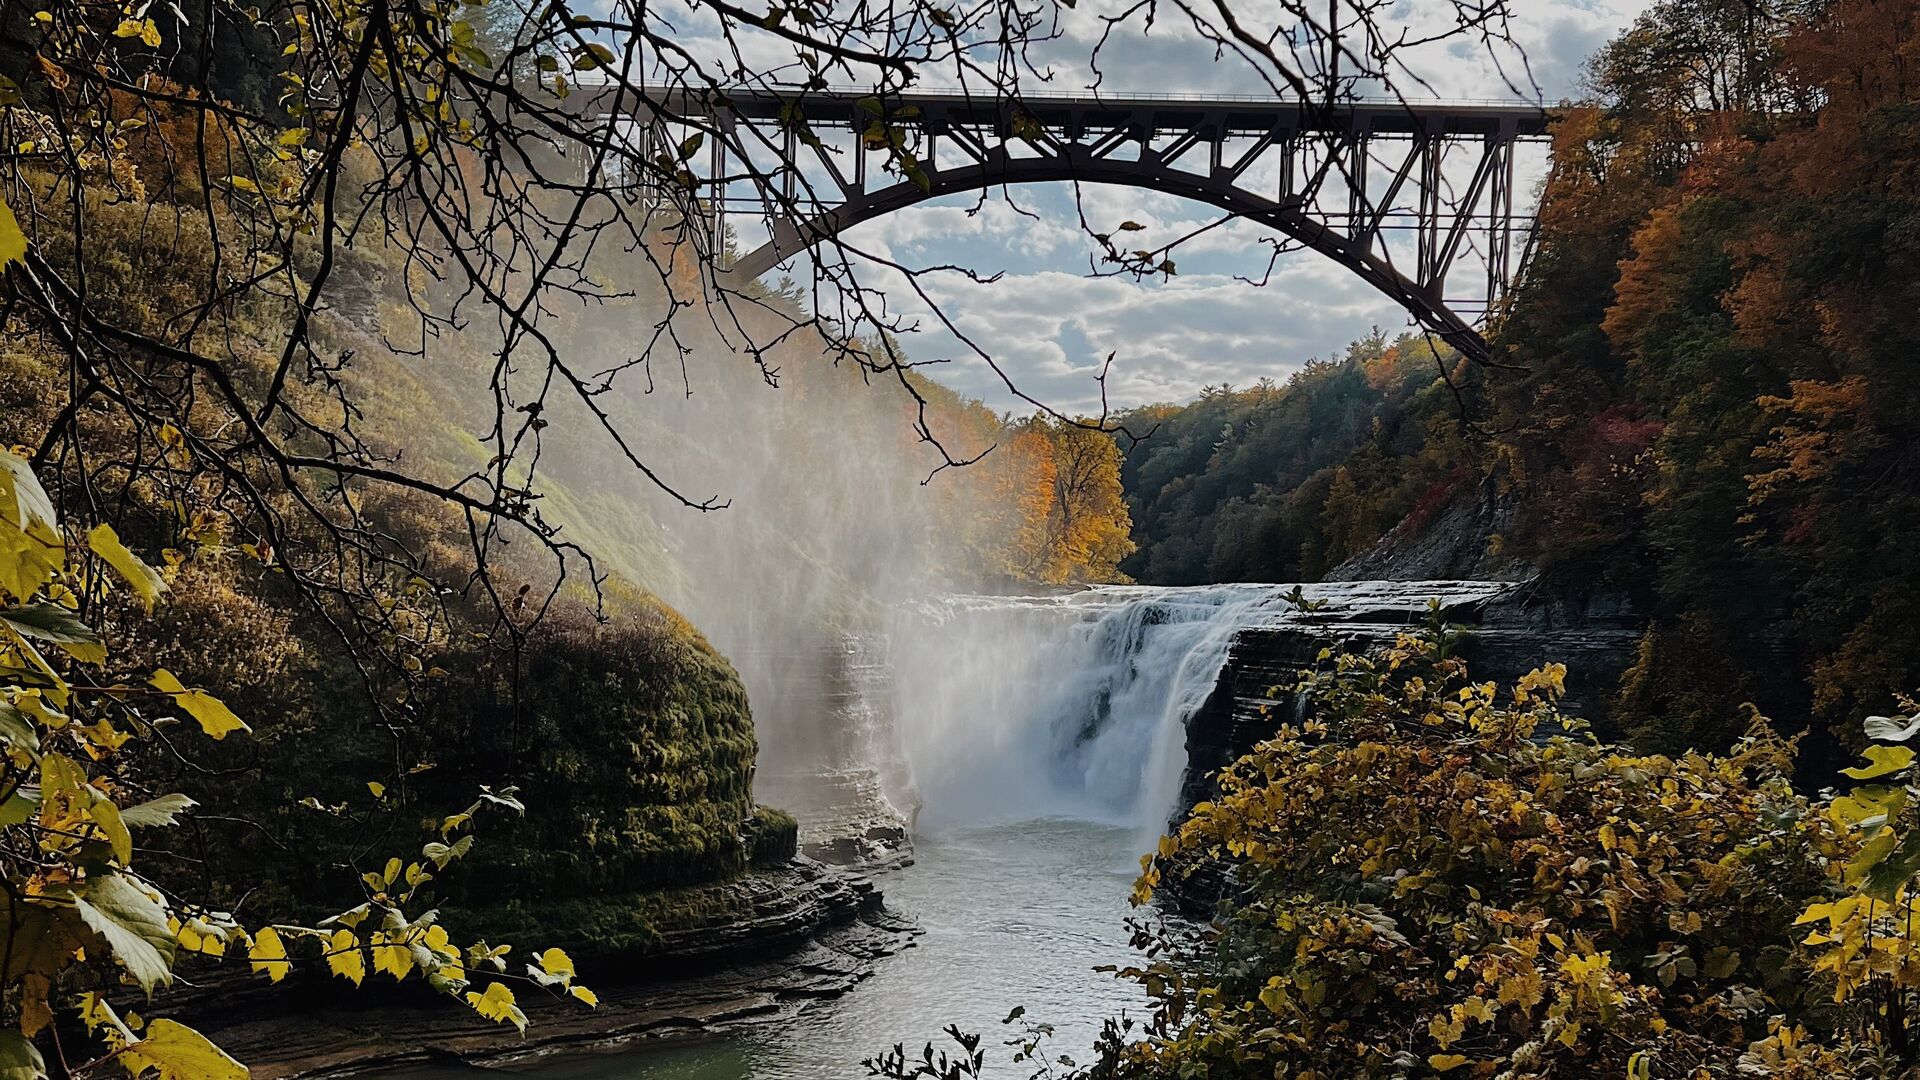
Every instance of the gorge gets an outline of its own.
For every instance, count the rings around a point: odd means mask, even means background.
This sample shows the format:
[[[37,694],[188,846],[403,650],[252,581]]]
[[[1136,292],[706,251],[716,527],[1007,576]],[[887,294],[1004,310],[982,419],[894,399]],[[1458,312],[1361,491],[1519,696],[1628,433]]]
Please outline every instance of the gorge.
[[[1572,655],[1599,686],[1632,650],[1630,627],[1536,610],[1520,582],[1364,581],[1286,586],[1249,584],[1183,588],[1105,586],[1032,595],[955,595],[897,608],[884,628],[846,637],[802,682],[796,657],[781,665],[795,693],[830,706],[848,739],[820,758],[825,775],[801,821],[802,848],[867,873],[891,913],[917,927],[909,948],[871,963],[831,994],[801,988],[760,1014],[660,1029],[605,1045],[579,1041],[542,1055],[500,1043],[479,1056],[514,1073],[557,1080],[794,1080],[863,1075],[862,1060],[901,1042],[911,1050],[952,1023],[998,1043],[1023,1031],[1000,1023],[1017,1006],[1029,1021],[1054,1025],[1050,1052],[1083,1056],[1099,1033],[1099,1019],[1140,1010],[1137,989],[1095,969],[1129,963],[1127,919],[1172,917],[1126,904],[1139,857],[1186,805],[1207,794],[1212,773],[1296,710],[1284,692],[1326,647],[1365,649],[1438,618],[1462,627],[1462,647],[1489,676],[1509,679],[1547,655]],[[454,1067],[415,1067],[392,1075],[427,1080],[465,1075]],[[873,821],[899,821],[911,836],[869,832]],[[791,771],[778,781],[790,792],[801,786]],[[803,967],[819,957],[803,949],[792,962]]]
[[[700,0],[101,3],[0,1],[0,1080],[449,1080],[488,1073],[556,1080],[1489,1080],[1920,1077],[1920,564],[1920,385],[1920,0],[1003,0],[982,4]]]

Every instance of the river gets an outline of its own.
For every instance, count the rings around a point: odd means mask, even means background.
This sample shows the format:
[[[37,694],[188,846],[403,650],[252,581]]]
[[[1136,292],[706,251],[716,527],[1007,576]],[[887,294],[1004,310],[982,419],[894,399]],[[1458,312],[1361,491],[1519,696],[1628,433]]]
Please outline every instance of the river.
[[[1145,1006],[1140,990],[1094,968],[1130,962],[1127,896],[1139,862],[1172,812],[1185,765],[1185,722],[1213,691],[1238,630],[1300,618],[1281,586],[1232,585],[1184,589],[1113,587],[1045,597],[958,597],[905,609],[885,636],[884,666],[892,675],[884,709],[861,705],[860,715],[890,714],[893,745],[883,755],[909,771],[894,787],[912,791],[916,864],[878,879],[889,904],[924,930],[915,947],[882,962],[874,975],[841,998],[817,1003],[788,1023],[744,1029],[713,1041],[550,1059],[490,1071],[545,1080],[853,1080],[868,1074],[860,1062],[897,1044],[942,1046],[947,1024],[986,1034],[991,1080],[1025,1080],[1032,1068],[1011,1064],[1003,1021],[1014,1007],[1056,1028],[1051,1052],[1084,1061],[1104,1018]],[[1429,596],[1468,599],[1493,595],[1506,586],[1461,583],[1367,584],[1307,586],[1306,597],[1327,602],[1322,618],[1416,623]],[[474,1070],[398,1073],[406,1080],[454,1080]]]

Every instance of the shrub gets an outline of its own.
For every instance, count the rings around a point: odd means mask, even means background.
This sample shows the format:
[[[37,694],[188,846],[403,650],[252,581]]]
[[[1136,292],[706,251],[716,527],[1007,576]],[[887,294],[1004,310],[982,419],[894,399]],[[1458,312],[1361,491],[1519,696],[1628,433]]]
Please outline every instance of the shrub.
[[[1840,1061],[1818,1036],[1835,1023],[1830,984],[1819,984],[1794,942],[1793,921],[1825,889],[1823,866],[1840,841],[1788,782],[1795,748],[1758,719],[1729,755],[1640,756],[1596,741],[1556,708],[1566,669],[1556,664],[1526,675],[1507,693],[1469,678],[1434,640],[1409,637],[1379,656],[1341,655],[1300,684],[1316,719],[1280,732],[1222,773],[1219,798],[1202,804],[1146,864],[1135,898],[1145,902],[1164,876],[1199,859],[1224,861],[1237,885],[1196,952],[1162,954],[1130,972],[1156,1000],[1146,1039],[1109,1049],[1101,1073],[1124,1076],[1303,1077],[1424,1075],[1573,1076],[1836,1075]]]

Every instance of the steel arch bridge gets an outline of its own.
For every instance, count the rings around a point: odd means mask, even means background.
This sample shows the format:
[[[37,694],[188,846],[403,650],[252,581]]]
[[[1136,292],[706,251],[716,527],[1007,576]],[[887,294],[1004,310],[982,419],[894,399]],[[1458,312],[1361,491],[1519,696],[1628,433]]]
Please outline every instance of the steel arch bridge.
[[[1344,266],[1463,353],[1485,359],[1489,349],[1479,327],[1498,305],[1525,259],[1535,217],[1532,206],[1516,209],[1516,160],[1520,146],[1547,140],[1549,117],[1543,108],[1511,103],[1348,101],[1328,105],[1263,99],[1189,99],[1172,96],[1023,96],[1015,100],[925,91],[879,98],[856,92],[764,88],[717,91],[650,88],[632,111],[656,155],[685,159],[691,186],[711,192],[712,251],[723,251],[727,215],[747,213],[764,220],[771,239],[734,260],[726,272],[736,280],[755,278],[858,223],[940,196],[1027,183],[1072,182],[1135,186],[1194,200],[1264,225]],[[1464,257],[1475,265],[1471,292],[1448,291]],[[909,149],[920,168],[914,177],[900,175],[898,149]],[[694,151],[669,128],[712,133]]]

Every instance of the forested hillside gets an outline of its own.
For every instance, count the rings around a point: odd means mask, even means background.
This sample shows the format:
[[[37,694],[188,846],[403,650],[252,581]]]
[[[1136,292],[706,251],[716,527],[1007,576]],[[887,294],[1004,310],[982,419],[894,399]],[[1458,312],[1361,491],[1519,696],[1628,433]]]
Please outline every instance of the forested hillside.
[[[1754,698],[1842,731],[1920,684],[1920,613],[1909,551],[1920,528],[1912,317],[1920,290],[1914,15],[1908,5],[1660,3],[1593,61],[1593,99],[1559,118],[1534,257],[1495,333],[1494,364],[1435,363],[1420,342],[1363,342],[1342,362],[1313,364],[1282,386],[1212,392],[1190,406],[1147,410],[1161,433],[1131,455],[1123,471],[1141,550],[1123,567],[1143,581],[1282,580],[1319,575],[1411,516],[1413,530],[1450,498],[1502,497],[1515,507],[1512,526],[1492,542],[1538,567],[1549,584],[1625,592],[1653,614],[1637,663],[1626,676],[1614,714],[1653,747],[1722,746],[1740,730],[1736,703]]]
[[[1406,337],[1390,342],[1378,334],[1353,346],[1341,361],[1312,361],[1283,384],[1210,388],[1188,406],[1151,406],[1124,414],[1122,424],[1145,437],[1128,455],[1121,471],[1139,549],[1120,566],[1134,578],[1155,583],[1310,580],[1361,551],[1409,514],[1427,514],[1445,503],[1474,475],[1472,449],[1437,365],[1457,360],[1437,354],[1424,338]]]

